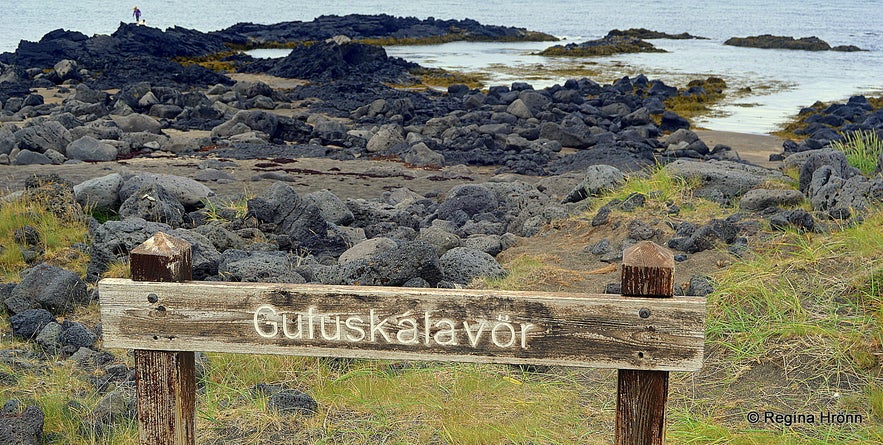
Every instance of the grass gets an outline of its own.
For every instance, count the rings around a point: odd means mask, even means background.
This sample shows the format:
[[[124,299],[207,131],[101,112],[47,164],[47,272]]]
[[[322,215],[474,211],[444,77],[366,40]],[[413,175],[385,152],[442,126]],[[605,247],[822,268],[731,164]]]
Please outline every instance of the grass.
[[[720,206],[708,200],[694,196],[693,191],[700,185],[698,177],[687,179],[673,175],[661,165],[657,164],[648,170],[636,173],[626,178],[626,182],[619,188],[610,192],[595,200],[586,213],[592,214],[613,199],[624,201],[631,195],[636,193],[644,195],[647,199],[644,206],[647,211],[655,215],[666,215],[669,204],[677,205],[680,209],[679,217],[701,220],[717,216],[720,211]]]
[[[523,372],[517,368],[503,366],[380,362],[376,361],[339,361],[311,358],[234,356],[214,354],[209,359],[210,367],[205,397],[200,399],[199,428],[206,433],[206,443],[225,443],[223,439],[265,444],[267,436],[284,435],[289,443],[304,443],[316,434],[324,438],[317,443],[365,444],[380,443],[438,443],[483,444],[523,443],[535,439],[543,443],[573,443],[572,438],[583,439],[581,433],[585,410],[579,403],[580,395],[574,384],[557,376]],[[266,399],[241,390],[265,381],[274,381],[312,394],[320,403],[320,411],[313,416],[274,417],[266,408]],[[264,424],[264,429],[254,428],[255,424]],[[227,410],[217,410],[218,406],[227,406]]]
[[[870,443],[880,435],[879,423],[882,419],[874,408],[879,402],[879,385],[883,352],[883,319],[880,315],[883,299],[879,283],[883,264],[882,244],[883,212],[878,211],[859,226],[825,235],[788,232],[770,238],[749,258],[737,262],[715,277],[718,287],[709,298],[707,344],[724,353],[711,363],[722,371],[725,379],[737,384],[748,369],[774,368],[770,360],[792,360],[800,366],[785,366],[786,372],[792,372],[791,384],[808,392],[803,398],[765,401],[774,411],[785,412],[789,409],[810,412],[828,409],[861,414],[869,418],[869,423],[848,428],[815,429],[809,432],[788,428],[774,443]],[[724,442],[730,443],[737,436],[727,436]],[[815,438],[821,432],[824,439]]]
[[[507,275],[501,278],[482,280],[477,285],[483,288],[510,290],[530,290],[538,287],[563,289],[568,287],[568,284],[579,278],[580,273],[555,265],[557,259],[552,255],[533,256],[529,255],[521,255],[506,263]]]
[[[877,170],[879,157],[883,151],[883,142],[875,131],[854,131],[856,132],[846,133],[842,140],[834,141],[830,144],[834,149],[841,151],[846,155],[849,165],[858,168],[864,175],[869,176],[874,174]]]
[[[26,227],[33,227],[39,235],[39,243],[34,247],[42,253],[39,259],[58,266],[84,273],[88,259],[83,252],[71,246],[86,242],[88,237],[88,229],[85,217],[79,208],[58,207],[58,199],[52,194],[62,192],[53,188],[45,191],[38,189],[28,192],[22,199],[1,203],[0,208],[0,274],[5,282],[17,282],[19,272],[28,266],[22,249],[33,250],[16,240],[16,233]]]
[[[206,199],[202,200],[203,207],[202,210],[209,221],[230,221],[236,219],[241,219],[246,216],[248,208],[248,200],[254,198],[254,193],[247,190],[237,197],[226,197],[219,199]]]
[[[7,373],[17,376],[18,380],[14,387],[0,386],[0,398],[4,401],[11,399],[20,400],[24,405],[38,405],[45,414],[43,432],[47,444],[137,444],[137,427],[134,420],[119,422],[100,435],[85,422],[89,414],[103,396],[95,391],[88,379],[100,376],[101,371],[89,372],[78,368],[70,361],[51,360],[47,362],[31,359],[25,359],[12,362],[0,362],[0,373]],[[0,342],[1,349],[6,350],[14,347],[18,349],[28,349],[28,345],[4,340]]]

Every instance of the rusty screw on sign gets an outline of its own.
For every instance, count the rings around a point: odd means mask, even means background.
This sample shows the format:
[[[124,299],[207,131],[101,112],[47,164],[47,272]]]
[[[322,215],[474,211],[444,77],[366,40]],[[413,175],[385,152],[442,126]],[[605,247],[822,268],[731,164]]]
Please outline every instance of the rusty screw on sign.
[[[639,310],[639,314],[640,318],[644,318],[645,319],[650,317],[651,313],[651,311],[647,308],[642,308]]]
[[[149,303],[154,304],[158,302],[158,296],[154,293],[150,293],[149,295],[148,293],[147,299]]]

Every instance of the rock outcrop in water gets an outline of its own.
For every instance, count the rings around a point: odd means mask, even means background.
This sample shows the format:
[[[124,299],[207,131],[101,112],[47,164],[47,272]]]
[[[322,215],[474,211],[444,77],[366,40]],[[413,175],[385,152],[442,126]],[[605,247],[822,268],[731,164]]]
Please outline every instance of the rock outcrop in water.
[[[621,30],[615,29],[610,31],[607,36],[610,37],[620,36],[637,38],[642,40],[657,39],[685,40],[692,39],[697,39],[708,40],[704,37],[694,36],[686,32],[678,34],[671,34],[663,32],[655,31],[643,28],[632,28],[625,30]]]
[[[342,16],[329,15],[318,17],[308,22],[293,21],[267,25],[248,23],[240,23],[224,30],[212,33],[226,42],[243,47],[256,47],[294,42],[322,41],[342,34],[354,40],[377,40],[392,43],[397,41],[435,43],[460,40],[473,41],[553,41],[558,40],[554,36],[521,28],[490,25],[484,25],[472,19],[454,20],[441,20],[433,18],[421,19],[413,17],[396,17],[384,14],[374,15],[353,14]]]
[[[782,49],[816,51],[842,51],[847,52],[862,51],[858,47],[850,45],[844,45],[833,47],[823,40],[814,36],[796,39],[788,36],[778,36],[767,34],[762,35],[745,37],[732,37],[724,42],[725,45],[769,49]]]
[[[639,38],[626,35],[615,35],[611,33],[600,39],[587,41],[580,43],[571,43],[564,45],[555,45],[540,52],[539,55],[548,56],[587,57],[600,56],[604,56],[627,53],[650,52],[667,52]]]

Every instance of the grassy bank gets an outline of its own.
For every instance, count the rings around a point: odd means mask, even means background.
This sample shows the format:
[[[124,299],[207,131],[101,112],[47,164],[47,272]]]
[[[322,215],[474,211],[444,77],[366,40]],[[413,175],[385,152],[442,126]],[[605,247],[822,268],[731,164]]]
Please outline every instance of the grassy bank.
[[[728,259],[711,268],[716,290],[708,296],[706,363],[699,373],[672,373],[666,439],[672,444],[850,444],[883,442],[883,211],[876,209],[854,226],[833,226],[829,233],[767,232],[764,227],[749,240],[750,252],[738,259],[722,248],[678,265],[686,269],[715,257]],[[542,444],[609,443],[614,424],[615,370],[539,369],[499,366],[209,354],[200,384],[197,406],[199,443],[430,444]],[[637,218],[658,223],[689,221],[700,223],[737,212],[693,196],[694,184],[657,171],[631,178],[622,188],[590,203],[587,212],[553,224],[518,247],[533,251],[503,258],[510,275],[506,279],[477,285],[501,288],[577,290],[594,272],[587,268],[584,247],[615,223]],[[0,359],[0,398],[38,404],[46,414],[46,444],[137,444],[137,433],[131,420],[124,420],[99,433],[88,420],[102,396],[90,382],[103,376],[101,370],[83,370],[57,356],[44,356],[34,344],[10,338],[7,314],[0,320],[0,350],[18,350],[15,360]],[[258,383],[277,384],[307,392],[319,402],[318,412],[312,416],[279,414],[269,409],[267,397],[251,389]],[[843,424],[766,422],[749,423],[749,412],[802,415],[827,412],[860,415],[862,421]],[[622,198],[635,191],[649,196],[645,207],[633,213],[615,211],[608,226],[593,229],[589,222],[595,210],[613,197]],[[46,203],[36,199],[26,204],[3,204],[2,211],[27,216],[15,224],[0,226],[0,239],[8,251],[17,245],[9,235],[46,209]],[[39,226],[44,239],[54,239],[53,233],[86,228],[79,218]],[[92,327],[99,321],[95,304],[68,316]],[[15,272],[25,265],[2,258],[8,281],[16,281]],[[81,230],[61,243],[58,252],[83,239]],[[55,255],[59,264],[78,268],[72,256]],[[117,357],[132,366],[127,351],[113,351]],[[671,202],[683,209],[677,216],[666,212]]]

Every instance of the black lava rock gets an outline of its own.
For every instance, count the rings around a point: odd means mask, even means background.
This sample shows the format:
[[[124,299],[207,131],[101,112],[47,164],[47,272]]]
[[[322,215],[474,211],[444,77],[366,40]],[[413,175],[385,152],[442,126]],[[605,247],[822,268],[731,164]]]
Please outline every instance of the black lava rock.
[[[12,329],[13,336],[23,339],[29,339],[33,338],[48,324],[56,321],[52,314],[48,311],[44,309],[31,309],[11,316],[9,319]]]

